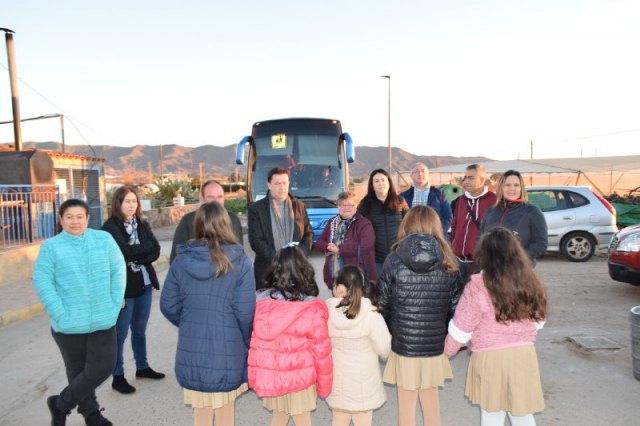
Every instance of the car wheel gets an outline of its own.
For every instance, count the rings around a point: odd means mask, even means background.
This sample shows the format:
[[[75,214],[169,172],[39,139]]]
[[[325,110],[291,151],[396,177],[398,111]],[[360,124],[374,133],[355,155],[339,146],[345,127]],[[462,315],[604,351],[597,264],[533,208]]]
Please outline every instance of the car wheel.
[[[578,232],[566,236],[562,243],[562,251],[567,259],[573,262],[584,262],[589,260],[593,256],[595,249],[595,243],[593,239],[589,234]]]

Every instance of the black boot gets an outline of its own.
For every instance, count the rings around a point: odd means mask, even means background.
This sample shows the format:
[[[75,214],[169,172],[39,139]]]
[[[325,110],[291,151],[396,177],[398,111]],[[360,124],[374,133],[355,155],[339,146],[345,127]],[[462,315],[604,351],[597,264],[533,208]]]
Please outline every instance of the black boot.
[[[149,367],[145,368],[146,369],[136,371],[136,378],[140,378],[161,379],[165,377],[165,374],[161,373],[155,371]]]
[[[100,413],[105,409],[103,408],[95,411],[91,413],[85,417],[85,424],[89,426],[113,426],[112,422],[111,422]]]
[[[135,387],[129,384],[125,378],[123,374],[119,376],[113,376],[112,388],[119,392],[123,394],[128,394],[132,393],[136,391]]]
[[[58,409],[56,405],[57,398],[60,396],[54,395],[47,398],[47,405],[51,414],[52,418],[51,423],[52,426],[66,426],[66,419],[69,412],[64,412]]]

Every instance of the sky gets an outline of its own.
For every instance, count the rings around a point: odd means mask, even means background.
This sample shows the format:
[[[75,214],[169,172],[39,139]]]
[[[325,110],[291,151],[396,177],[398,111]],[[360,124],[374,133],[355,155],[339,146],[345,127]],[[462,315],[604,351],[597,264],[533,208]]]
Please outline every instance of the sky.
[[[174,144],[194,147],[204,145],[225,146],[239,142],[256,121],[288,117],[318,117],[339,119],[357,146],[387,146],[390,102],[391,145],[419,155],[458,156],[484,156],[498,160],[639,154],[640,127],[640,3],[636,0],[449,0],[407,0],[243,1],[85,1],[21,0],[2,4],[0,27],[13,29],[21,119],[50,114],[65,114],[65,143],[120,146]],[[59,118],[22,123],[22,141],[61,141]],[[6,46],[0,39],[0,122],[13,119]],[[13,142],[12,125],[0,125],[0,142]]]

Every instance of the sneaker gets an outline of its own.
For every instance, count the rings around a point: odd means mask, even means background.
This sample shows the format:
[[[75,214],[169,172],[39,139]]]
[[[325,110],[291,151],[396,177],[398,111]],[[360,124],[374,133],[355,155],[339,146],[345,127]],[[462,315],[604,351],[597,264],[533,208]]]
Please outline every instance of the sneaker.
[[[52,426],[66,426],[66,419],[69,412],[64,412],[58,409],[56,405],[56,400],[57,402],[58,395],[54,395],[47,398],[47,405],[51,414],[52,418],[51,423]]]
[[[140,378],[161,379],[165,377],[165,374],[161,373],[155,371],[149,367],[145,368],[146,369],[136,371],[136,378]]]
[[[104,407],[100,409],[95,411],[88,415],[85,419],[85,424],[91,426],[113,426],[113,423],[111,422],[103,416],[102,416],[101,412],[104,411]]]
[[[125,378],[123,374],[119,376],[113,376],[112,388],[119,392],[123,394],[128,394],[132,393],[136,391],[135,387],[129,384]]]

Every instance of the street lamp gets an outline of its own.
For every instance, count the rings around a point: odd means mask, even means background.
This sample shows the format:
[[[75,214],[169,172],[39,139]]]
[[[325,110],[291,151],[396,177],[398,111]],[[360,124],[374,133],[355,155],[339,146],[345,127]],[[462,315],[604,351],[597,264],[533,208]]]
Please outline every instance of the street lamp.
[[[391,85],[391,75],[383,75],[380,77],[388,79],[388,163],[389,173],[392,173],[392,164],[391,141]]]

